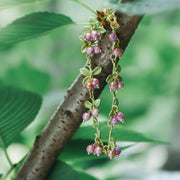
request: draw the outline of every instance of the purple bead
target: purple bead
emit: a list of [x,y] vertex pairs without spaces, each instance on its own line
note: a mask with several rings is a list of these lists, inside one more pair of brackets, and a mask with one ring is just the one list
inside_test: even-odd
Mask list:
[[97,78],[93,78],[91,81],[92,85],[94,88],[98,88],[99,86],[99,80]]
[[107,154],[110,159],[111,159],[116,155],[115,151],[109,150],[108,150]]
[[117,156],[121,153],[121,149],[118,147],[117,147],[113,150],[115,151],[115,155],[117,155]]
[[95,149],[94,145],[88,145],[86,149],[88,153],[89,154],[94,153],[94,149]]
[[118,82],[117,85],[118,89],[123,89],[124,87],[124,85],[122,81]]
[[97,146],[94,150],[94,154],[97,154],[95,155],[100,156],[101,153],[102,155],[103,149],[103,148],[99,146]]
[[125,117],[125,116],[122,112],[118,112],[116,115],[116,118],[117,120],[122,122],[123,123],[124,123]]
[[117,88],[117,83],[114,81],[112,81],[109,85],[110,90],[116,90]]
[[91,55],[95,52],[94,51],[93,47],[89,47],[86,49],[86,53],[89,55]]
[[89,41],[90,39],[91,41],[91,34],[92,33],[88,32],[87,33],[86,32],[84,36],[85,40]]
[[90,118],[90,113],[86,112],[82,115],[82,117],[84,121],[88,121]]
[[117,37],[115,33],[111,33],[109,36],[109,40],[113,42],[116,41]]
[[99,33],[97,31],[93,30],[91,33],[91,37],[93,41],[95,41],[99,40]]
[[119,56],[120,54],[120,49],[118,48],[116,48],[112,50],[112,54],[115,56]]
[[93,87],[91,82],[87,82],[85,85],[85,88],[88,90],[92,89]]
[[99,110],[96,108],[92,109],[91,112],[92,116],[97,117],[99,114]]
[[118,119],[117,121],[116,117],[112,117],[110,121],[113,126],[114,126],[118,124]]
[[94,54],[99,54],[101,50],[99,46],[94,46],[93,51],[94,49]]

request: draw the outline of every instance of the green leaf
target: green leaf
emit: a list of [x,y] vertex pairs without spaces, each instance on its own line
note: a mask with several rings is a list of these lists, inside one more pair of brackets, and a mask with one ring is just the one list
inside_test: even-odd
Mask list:
[[117,65],[116,70],[118,73],[122,70],[121,69],[120,65]]
[[123,12],[134,14],[151,14],[156,13],[173,9],[177,9],[180,8],[180,1],[178,0],[143,0],[139,0],[127,1],[126,3],[120,4],[119,1],[113,0],[109,0],[109,4],[108,2],[109,7],[115,9],[119,10]]
[[102,34],[106,32],[106,31],[107,30],[102,27],[96,27],[95,29],[98,33]]
[[79,176],[79,180],[98,180],[98,179],[90,175],[83,172],[77,172]]
[[88,102],[90,101],[85,101],[84,104],[86,108],[91,109],[92,103]]
[[90,71],[86,68],[81,68],[80,71],[81,74],[86,76],[90,76]]
[[69,165],[59,160],[58,160],[51,171],[50,172],[50,173],[47,178],[47,180],[60,180],[58,179],[67,180],[85,180],[83,179],[90,180],[97,180],[96,178],[90,175],[83,172],[77,171],[76,171]]
[[63,162],[59,161],[57,161],[53,168],[50,172],[47,178],[47,180],[55,180],[59,179],[66,180],[74,180],[79,179],[79,177],[75,170],[73,170],[71,166]]
[[106,82],[109,83],[112,81],[113,81],[113,76],[114,78],[113,74],[112,74],[108,75],[108,77],[106,78]]
[[8,25],[4,28],[0,29],[0,49],[1,49],[19,42],[37,37],[49,32],[57,28],[61,27],[65,25],[72,24],[74,23],[70,18],[64,15],[60,14],[53,13],[47,12],[37,12],[25,16],[16,20],[12,23]]
[[99,99],[97,99],[94,101],[95,107],[98,107],[100,104],[101,100]]
[[[121,141],[138,142],[146,142],[163,143],[168,143],[163,141],[157,140],[156,140],[147,136],[143,134],[142,133],[127,129],[127,128],[120,127],[120,125],[115,125],[117,126],[113,128],[113,138],[117,141]],[[73,137],[73,139],[84,139],[88,140],[88,139],[93,141],[94,136],[93,138],[92,136],[93,132],[92,131],[92,127],[89,125],[85,126],[80,127]],[[106,123],[102,123],[101,122],[100,127],[102,138],[103,141],[106,141],[108,138],[109,127],[107,127]]]
[[93,69],[92,74],[93,75],[97,75],[101,73],[102,69],[101,67],[97,67]]
[[81,50],[82,53],[86,52],[87,46],[88,48],[87,44],[83,44],[85,45],[82,45]]
[[0,178],[2,178],[3,174],[0,174]]
[[39,1],[45,1],[43,0],[1,0],[0,3],[0,10],[13,7],[15,6],[19,6],[26,5],[38,2]]
[[89,77],[85,77],[82,82],[83,86],[85,86],[85,84],[89,81]]
[[24,129],[33,121],[37,114],[40,108],[42,101],[41,97],[38,95],[31,92],[20,90],[16,90],[18,89],[7,87],[3,87],[5,88],[0,88],[0,135],[3,140],[6,147],[13,141],[16,136],[20,134],[20,132]]
[[39,94],[43,94],[47,92],[50,86],[50,79],[51,81],[49,74],[40,70],[35,68],[29,64],[25,61],[24,61],[16,67],[9,68],[3,80],[5,85],[10,86],[21,88],[25,88],[27,90],[31,90],[29,91],[35,92]]
[[92,29],[91,28],[90,26],[86,26],[83,28],[83,32],[88,32]]

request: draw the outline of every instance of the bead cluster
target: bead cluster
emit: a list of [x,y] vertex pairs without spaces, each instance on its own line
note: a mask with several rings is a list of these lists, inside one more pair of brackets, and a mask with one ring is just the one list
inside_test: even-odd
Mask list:
[[[84,44],[81,49],[81,51],[86,53],[87,62],[86,67],[80,69],[81,74],[85,76],[83,80],[83,84],[88,91],[89,91],[90,101],[85,101],[84,105],[89,110],[82,115],[83,121],[89,121],[92,116],[93,122],[93,128],[96,129],[95,140],[93,144],[88,145],[86,149],[88,154],[93,154],[99,156],[103,153],[107,155],[111,159],[117,156],[121,153],[121,149],[116,146],[116,141],[112,137],[112,128],[118,124],[119,122],[124,123],[125,117],[123,113],[119,111],[118,106],[118,100],[116,96],[118,89],[123,89],[124,85],[122,81],[122,78],[118,75],[121,69],[119,65],[117,64],[117,60],[123,55],[123,51],[119,47],[119,40],[114,30],[120,27],[116,20],[116,17],[113,12],[109,9],[105,9],[105,10],[101,12],[97,11],[97,15],[98,15],[97,19],[99,22],[92,18],[90,18],[90,27],[86,27],[84,35],[79,38],[84,42]],[[98,118],[99,112],[98,107],[100,104],[100,99],[95,99],[94,94],[95,89],[99,88],[99,80],[93,76],[101,74],[101,67],[97,67],[92,69],[91,57],[93,54],[97,54],[101,53],[101,47],[99,47],[98,42],[100,40],[102,32],[103,33],[107,31],[102,27],[108,22],[112,29],[112,33],[109,35],[109,39],[112,43],[112,50],[111,59],[113,66],[112,74],[109,75],[106,80],[109,85],[110,92],[113,94],[113,101],[111,111],[109,114],[110,118],[108,122],[108,126],[110,127],[109,138],[106,146],[101,138],[101,133],[99,129],[100,124]]]

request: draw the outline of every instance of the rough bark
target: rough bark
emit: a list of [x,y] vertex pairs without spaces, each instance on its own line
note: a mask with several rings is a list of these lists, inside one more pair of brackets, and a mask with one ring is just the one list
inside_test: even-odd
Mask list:
[[[68,90],[63,100],[46,126],[40,134],[36,139],[34,144],[30,152],[19,171],[15,179],[16,180],[41,180],[45,178],[48,172],[53,165],[66,144],[68,142],[79,127],[82,121],[82,115],[86,110],[84,106],[84,101],[88,99],[88,92],[82,85],[83,75],[79,75],[72,85]],[[92,56],[93,67],[98,66],[102,67],[102,73],[98,77],[100,84],[100,88],[94,93],[97,98],[106,85],[106,81],[107,76],[111,73],[112,68],[112,64],[110,60],[111,48],[111,43],[108,39],[109,34],[111,33],[111,29],[107,25],[107,33],[103,34],[101,39],[99,43],[102,49],[102,53]],[[116,12],[118,23],[121,25],[117,32],[118,37],[120,40],[120,48],[124,50],[127,46],[139,23],[142,17],[136,16],[129,16],[120,12]]]

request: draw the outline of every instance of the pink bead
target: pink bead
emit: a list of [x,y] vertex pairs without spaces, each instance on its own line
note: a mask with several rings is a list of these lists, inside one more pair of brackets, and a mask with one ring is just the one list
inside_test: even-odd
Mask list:
[[87,82],[85,85],[85,88],[88,90],[92,89],[93,87],[91,82]]
[[117,120],[122,122],[123,123],[124,123],[125,117],[125,116],[122,112],[118,112],[116,115],[116,118]]
[[92,85],[94,88],[98,88],[99,86],[99,80],[97,78],[93,78],[91,81]]
[[86,112],[82,115],[82,117],[84,121],[88,121],[90,118],[90,113]]
[[92,33],[88,32],[86,33],[85,33],[84,37],[87,41],[91,40],[91,34]]
[[95,148],[94,145],[88,145],[86,149],[88,153],[89,154],[93,153]]
[[110,159],[114,158],[115,154],[116,155],[115,151],[109,150],[108,150],[107,154]]
[[114,126],[118,124],[118,119],[117,121],[116,117],[112,117],[110,121],[113,126]]
[[94,151],[94,154],[97,154],[95,155],[100,156],[101,153],[102,155],[103,149],[101,146],[97,146]]
[[117,88],[117,83],[114,81],[113,81],[109,84],[109,88],[112,90],[116,90]]
[[115,151],[115,155],[117,155],[117,156],[121,153],[121,149],[118,147],[117,147],[113,150]]
[[94,51],[93,47],[88,47],[86,50],[87,55],[91,55],[95,52]]
[[118,48],[116,48],[112,50],[112,54],[115,56],[119,56],[120,54],[120,49]]
[[99,40],[99,33],[97,31],[93,30],[91,33],[91,37],[93,41],[95,41]]
[[118,89],[123,89],[124,87],[124,85],[122,81],[118,82],[117,85]]
[[93,50],[94,48],[94,54],[99,54],[101,50],[99,46],[94,46]]
[[115,33],[111,33],[109,36],[109,40],[113,42],[116,41],[117,37]]
[[91,112],[92,116],[97,117],[99,114],[99,110],[96,108],[92,109]]

